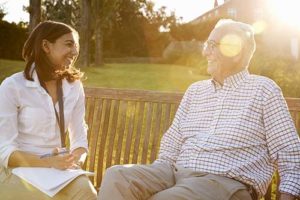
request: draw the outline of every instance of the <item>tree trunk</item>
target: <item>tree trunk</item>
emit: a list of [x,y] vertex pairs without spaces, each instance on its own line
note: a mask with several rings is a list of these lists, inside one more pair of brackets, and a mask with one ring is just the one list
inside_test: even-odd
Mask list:
[[96,20],[95,33],[95,65],[100,66],[104,64],[103,57],[103,34],[101,26],[101,21],[99,16]]
[[41,20],[41,0],[30,0],[29,10],[28,10],[30,15],[29,26],[29,31],[30,33]]
[[90,26],[91,0],[82,0],[81,3],[81,14],[80,33],[80,48],[79,65],[83,67],[86,67],[90,65],[90,31]]

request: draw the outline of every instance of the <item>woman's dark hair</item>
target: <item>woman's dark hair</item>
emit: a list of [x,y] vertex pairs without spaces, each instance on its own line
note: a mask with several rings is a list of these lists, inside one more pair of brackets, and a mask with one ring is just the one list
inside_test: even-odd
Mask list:
[[40,80],[45,81],[51,80],[59,78],[66,78],[70,82],[80,79],[84,74],[72,66],[70,68],[63,70],[55,70],[53,64],[49,60],[45,52],[42,48],[42,43],[44,39],[52,43],[53,43],[60,37],[65,34],[71,33],[75,33],[78,35],[77,31],[71,27],[63,23],[52,21],[45,21],[37,25],[31,33],[24,45],[22,55],[26,63],[24,73],[25,79],[33,81],[32,75],[32,71],[31,67],[34,62],[35,64],[35,69],[38,75]]

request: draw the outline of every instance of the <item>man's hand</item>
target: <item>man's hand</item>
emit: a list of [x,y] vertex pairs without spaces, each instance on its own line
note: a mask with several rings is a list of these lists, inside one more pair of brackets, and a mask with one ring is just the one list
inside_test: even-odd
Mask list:
[[281,193],[280,198],[280,200],[295,200],[295,197],[292,195],[285,193]]

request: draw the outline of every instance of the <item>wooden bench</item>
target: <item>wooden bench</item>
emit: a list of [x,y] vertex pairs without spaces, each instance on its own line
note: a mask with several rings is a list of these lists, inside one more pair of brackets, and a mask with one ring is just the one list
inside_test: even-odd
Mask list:
[[[88,135],[89,145],[89,155],[85,164],[84,168],[89,171],[94,171],[95,175],[92,181],[95,187],[99,188],[105,169],[113,165],[130,163],[135,164],[150,164],[155,160],[158,153],[161,136],[171,124],[174,116],[183,94],[181,93],[171,93],[151,91],[116,89],[94,88],[85,88],[86,98],[86,121],[89,127]],[[300,127],[300,99],[292,98],[286,98],[288,105],[298,131]],[[276,188],[269,187],[265,200],[270,200],[275,198],[276,192]],[[272,181],[278,182],[276,178]]]

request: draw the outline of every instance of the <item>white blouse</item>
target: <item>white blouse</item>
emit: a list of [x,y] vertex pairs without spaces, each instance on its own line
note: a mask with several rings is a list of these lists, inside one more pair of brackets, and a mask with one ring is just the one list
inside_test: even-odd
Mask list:
[[[33,75],[34,82],[25,79],[23,72],[17,73],[5,79],[0,86],[0,166],[7,167],[9,157],[13,151],[18,150],[38,155],[49,153],[56,147],[61,147],[60,132],[59,126],[56,119],[55,112],[52,99],[46,91],[40,85],[36,72],[34,70]],[[79,147],[88,149],[87,138],[87,126],[84,119],[85,109],[85,98],[82,83],[78,81],[71,83],[64,79],[62,83],[64,107],[65,127],[69,130],[70,148],[71,151]],[[55,105],[57,111],[59,112],[59,107],[57,102]]]

